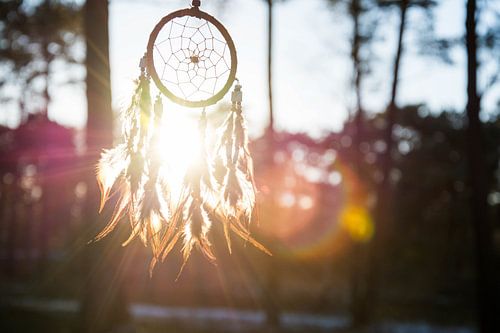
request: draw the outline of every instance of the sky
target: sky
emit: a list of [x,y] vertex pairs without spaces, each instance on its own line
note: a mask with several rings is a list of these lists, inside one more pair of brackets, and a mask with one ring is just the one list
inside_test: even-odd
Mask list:
[[[332,130],[339,130],[352,108],[353,98],[349,85],[351,73],[348,38],[349,23],[343,15],[325,4],[325,0],[292,0],[275,5],[274,93],[276,129],[297,132],[306,132],[316,138]],[[217,0],[203,0],[202,9],[217,17],[226,27],[233,38],[238,52],[238,77],[243,85],[244,95],[244,110],[251,134],[257,135],[261,133],[268,121],[266,70],[267,35],[266,30],[266,8],[263,0],[234,0],[222,7]],[[138,63],[145,50],[149,35],[156,23],[169,12],[189,6],[190,0],[146,0],[142,1],[112,0],[110,4],[110,53],[113,105],[116,110],[126,107],[131,95],[133,84],[139,73]],[[466,77],[465,72],[465,54],[462,49],[456,50],[452,55],[456,65],[450,67],[435,59],[419,56],[415,45],[418,35],[409,32],[405,39],[406,48],[402,64],[400,93],[398,103],[402,104],[426,102],[432,110],[452,109],[463,110],[465,106]],[[384,16],[384,28],[378,32],[384,43],[377,44],[373,61],[374,77],[364,84],[365,109],[377,112],[383,110],[389,98],[389,89],[397,28],[397,15]],[[83,127],[86,120],[86,104],[83,86],[54,89],[53,102],[49,111],[49,117],[65,125]],[[442,0],[436,11],[436,35],[444,37],[456,37],[463,34],[465,17],[463,0]],[[411,27],[419,24],[423,18],[421,11],[412,9],[409,16],[410,31]],[[14,114],[0,116],[0,121],[11,125],[19,121]],[[485,101],[486,109],[491,109],[499,95],[491,93]],[[196,111],[184,109],[175,105],[169,106],[189,115]],[[229,94],[224,100],[229,101]]]

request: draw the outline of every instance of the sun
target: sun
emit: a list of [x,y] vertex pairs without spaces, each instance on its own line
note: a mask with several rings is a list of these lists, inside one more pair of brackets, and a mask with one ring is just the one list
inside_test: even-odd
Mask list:
[[161,121],[159,129],[159,139],[155,144],[157,153],[161,158],[163,171],[170,182],[172,191],[174,195],[179,193],[186,173],[188,169],[195,161],[197,152],[199,151],[200,137],[198,127],[198,122],[194,119],[178,112],[170,112],[165,114]]

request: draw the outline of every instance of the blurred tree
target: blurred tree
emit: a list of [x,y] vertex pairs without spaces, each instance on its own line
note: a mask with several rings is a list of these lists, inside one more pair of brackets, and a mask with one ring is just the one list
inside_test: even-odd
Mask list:
[[[61,66],[70,66],[81,63],[82,59],[79,55],[77,44],[81,35],[80,7],[73,3],[53,0],[46,0],[34,5],[27,1],[8,1],[0,3],[0,16],[4,23],[0,27],[0,61],[7,74],[0,79],[0,88],[4,93],[4,100],[17,100],[21,114],[24,119],[29,105],[33,111],[39,108],[46,114],[50,103],[50,85],[57,83],[51,79],[51,75],[57,65],[60,71]],[[64,83],[82,81],[81,77],[72,77],[68,74]],[[16,90],[16,96],[12,96],[11,90]],[[29,94],[34,95],[31,100],[27,101]],[[70,74],[75,71],[65,71]]]
[[275,3],[287,1],[285,0],[264,0],[267,5],[267,72],[268,94],[268,104],[269,120],[268,129],[272,134],[275,130],[275,116],[273,106],[273,82],[272,77],[273,47],[274,43],[273,41],[274,15],[275,7]]
[[[455,112],[443,112],[437,115],[430,115],[429,110],[422,106],[409,106],[398,111],[394,135],[396,149],[393,154],[394,216],[398,223],[394,225],[394,233],[398,235],[392,241],[390,262],[387,261],[383,268],[383,278],[391,294],[412,298],[420,298],[431,306],[438,307],[437,299],[441,298],[449,304],[460,303],[462,307],[474,308],[473,285],[474,260],[473,255],[474,235],[470,219],[469,192],[466,187],[467,179],[467,156],[468,140],[466,135],[467,125],[466,114]],[[484,124],[485,135],[488,139],[483,142],[483,153],[487,162],[483,174],[487,183],[492,185],[492,191],[498,191],[498,182],[495,175],[498,166],[499,152],[495,146],[500,134],[498,118]],[[426,267],[426,273],[419,276],[418,267]],[[398,285],[399,281],[405,281],[403,285]],[[491,270],[499,270],[492,266]]]
[[[366,76],[370,73],[370,69],[372,61],[371,47],[378,23],[376,8],[377,3],[373,0],[330,0],[330,3],[337,7],[342,6],[352,23],[352,27],[350,41],[350,56],[352,63],[352,85],[355,95],[355,102],[354,111],[352,114],[353,121],[352,126],[345,127],[353,130],[348,130],[347,135],[352,138],[352,146],[355,148],[351,150],[352,157],[347,159],[351,162],[351,166],[359,177],[365,177],[365,170],[362,148],[366,139],[364,135],[364,130],[365,114],[363,106],[363,82]],[[352,325],[356,326],[365,322],[365,316],[367,312],[365,300],[363,296],[365,292],[366,260],[366,254],[365,244],[359,243],[353,244],[353,257],[351,261],[350,289]]]
[[488,189],[487,180],[485,176],[484,135],[480,118],[481,100],[478,90],[478,61],[477,57],[478,51],[477,22],[478,17],[476,0],[468,0],[466,7],[466,23],[467,77],[467,103],[466,110],[468,121],[467,131],[469,183],[471,191],[470,196],[470,201],[475,237],[475,256],[477,268],[477,298],[479,331],[485,333],[500,330],[500,320],[496,310],[500,307],[498,298],[498,281],[495,273],[492,234],[493,229],[488,214],[489,209],[487,201]]
[[[35,3],[27,1],[2,1],[0,5],[0,68],[4,71],[0,81],[0,100],[4,105],[15,100],[18,104],[18,109],[21,113],[21,121],[26,120],[26,126],[21,126],[14,132],[15,140],[11,153],[13,167],[11,171],[17,178],[22,174],[23,164],[32,163],[37,169],[37,185],[44,195],[43,202],[38,205],[40,227],[30,245],[39,252],[39,269],[46,269],[49,236],[54,226],[54,200],[49,194],[55,183],[43,184],[42,170],[45,172],[54,165],[50,164],[54,158],[49,151],[54,147],[53,136],[58,136],[58,130],[62,129],[47,121],[46,112],[50,101],[49,86],[56,83],[51,77],[56,62],[61,66],[71,66],[80,62],[74,51],[80,35],[80,7],[74,4],[58,1],[44,1]],[[35,118],[28,125],[27,109],[37,110],[37,98],[42,100],[43,116]],[[74,153],[71,135],[61,137],[70,139],[70,141],[57,141],[60,149],[68,149],[65,154],[68,158]],[[13,225],[12,229],[19,228],[20,220],[11,219]],[[32,214],[33,209],[26,207],[24,209]],[[34,228],[35,222],[27,227]],[[28,99],[30,93],[35,98]],[[44,138],[36,138],[37,134]],[[18,155],[15,159],[13,151]],[[22,203],[20,198],[17,202]],[[71,132],[63,130],[61,132]]]
[[[87,0],[84,9],[84,22],[87,51],[86,62],[87,74],[86,83],[87,87],[88,117],[86,131],[87,154],[86,158],[88,170],[86,212],[87,231],[83,234],[87,241],[93,238],[106,222],[105,215],[99,215],[99,190],[95,179],[94,166],[103,148],[111,146],[113,141],[113,115],[111,101],[108,19],[108,1],[96,0]],[[124,269],[123,250],[120,245],[119,235],[115,235],[96,243],[88,245],[84,250],[84,272],[86,279],[80,315],[80,331],[84,333],[91,332],[112,332],[123,329],[129,322],[128,306],[124,294]]]
[[[0,59],[2,67],[7,74],[0,78],[0,89],[2,89],[1,101],[5,103],[11,100],[13,96],[5,95],[4,91],[9,82],[18,78],[25,78],[20,81],[26,81],[25,75],[20,75],[21,70],[29,65],[32,60],[32,56],[25,48],[18,45],[20,30],[25,30],[25,26],[27,19],[26,15],[22,9],[22,2],[18,1],[8,1],[4,2],[0,2],[0,21],[4,23],[0,27]],[[25,98],[19,98],[18,102],[22,113],[24,109],[23,103]]]
[[[388,252],[384,248],[388,244],[387,239],[387,235],[393,227],[393,195],[391,180],[391,173],[393,169],[394,140],[393,136],[397,107],[396,103],[398,94],[400,70],[401,61],[404,49],[404,38],[407,27],[407,22],[408,10],[413,7],[419,7],[427,10],[433,8],[437,3],[433,0],[378,0],[378,5],[383,9],[395,7],[399,10],[399,22],[395,55],[393,61],[393,68],[389,102],[385,112],[384,138],[385,146],[381,159],[381,175],[379,184],[377,186],[377,205],[375,213],[375,232],[374,237],[371,243],[369,268],[366,285],[365,309],[375,309],[378,299],[378,295],[380,287],[379,280],[379,271],[382,261],[386,260],[385,256]],[[367,320],[369,320],[369,313],[362,315]]]
[[[273,41],[274,13],[274,4],[275,0],[264,0],[267,5],[267,72],[268,104],[269,122],[267,130],[268,142],[268,154],[266,154],[269,159],[267,164],[270,168],[274,168],[275,140],[275,130],[273,102],[273,83],[272,79]],[[266,316],[266,322],[272,331],[280,326],[280,314],[279,307],[277,303],[277,287],[278,273],[275,264],[275,257],[265,258],[266,264],[265,268],[266,274],[265,280],[262,287],[263,291],[263,298]],[[275,193],[271,191],[268,198],[275,204]],[[266,216],[267,220],[272,217]]]
[[[398,236],[391,240],[391,246],[385,260],[380,263],[380,271],[384,295],[377,304],[377,315],[387,316],[387,309],[392,306],[400,314],[407,304],[419,304],[424,317],[431,318],[433,311],[454,308],[458,309],[455,320],[465,313],[471,313],[475,305],[473,294],[473,254],[471,250],[474,244],[472,228],[469,227],[470,200],[466,186],[467,141],[466,136],[467,117],[461,113],[444,111],[433,115],[425,106],[408,106],[397,110],[395,122],[392,175],[394,219],[399,222],[394,224],[392,233]],[[364,149],[366,161],[364,181],[370,186],[376,185],[381,173],[380,161],[384,154],[384,114],[378,114],[365,120],[365,139],[368,144]],[[483,150],[486,166],[483,174],[492,194],[499,193],[498,176],[499,153],[497,146],[500,135],[498,117],[484,123],[484,135]],[[331,134],[325,141],[327,146],[337,150],[339,160],[350,162],[353,158],[352,147],[343,145],[342,138],[351,134],[355,121],[351,119],[340,133]],[[355,260],[354,253],[345,253],[348,261]],[[498,273],[498,266],[491,265],[492,273]],[[468,320],[474,319],[469,315]]]
[[[272,169],[274,166],[274,155],[276,150],[275,135],[275,112],[273,102],[273,83],[272,79],[273,65],[273,36],[275,4],[279,1],[286,1],[284,0],[264,0],[267,5],[267,67],[268,101],[269,123],[266,132],[268,143],[268,149],[267,153],[268,159],[267,166]],[[265,259],[267,264],[266,277],[263,288],[264,302],[266,314],[266,319],[268,326],[272,329],[279,327],[280,323],[279,303],[278,296],[279,292],[277,288],[278,284],[278,273],[276,269],[276,257],[270,257]],[[275,194],[271,189],[267,198],[275,204]],[[272,217],[266,216],[267,220]]]
[[478,73],[484,78],[478,87],[479,100],[483,100],[486,96],[494,91],[494,87],[500,82],[500,57],[497,56],[500,52],[500,7],[498,2],[486,1],[480,1],[477,13],[477,29],[476,33],[479,62],[481,66],[478,66]]
[[371,51],[371,45],[376,31],[378,20],[376,9],[376,0],[328,0],[334,7],[341,7],[352,22],[352,27],[350,39],[350,57],[353,65],[352,76],[352,84],[355,96],[355,103],[353,117],[359,133],[352,138],[359,144],[362,139],[362,132],[364,113],[362,93],[364,92],[362,88],[364,79],[371,71],[370,69],[373,55]]
[[267,33],[268,31],[267,39],[268,43],[267,52],[267,74],[268,84],[269,122],[269,130],[272,134],[274,131],[274,116],[273,105],[272,82],[272,66],[273,44],[273,0],[265,0],[267,3],[267,14],[268,18],[267,25]]

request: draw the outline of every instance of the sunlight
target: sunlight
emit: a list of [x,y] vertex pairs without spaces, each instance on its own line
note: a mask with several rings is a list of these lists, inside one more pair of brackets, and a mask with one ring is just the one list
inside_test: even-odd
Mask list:
[[172,193],[175,197],[179,197],[184,177],[187,170],[192,163],[194,163],[199,147],[199,134],[197,121],[179,114],[170,112],[163,117],[160,127],[160,135],[156,150],[162,161],[162,168],[170,182]]

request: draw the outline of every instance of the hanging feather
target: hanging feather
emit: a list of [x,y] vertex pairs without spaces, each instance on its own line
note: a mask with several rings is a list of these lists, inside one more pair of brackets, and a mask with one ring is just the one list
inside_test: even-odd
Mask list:
[[240,237],[248,241],[261,250],[270,255],[269,251],[250,236],[249,226],[252,219],[252,215],[255,209],[256,193],[256,189],[254,181],[252,160],[248,146],[248,138],[242,113],[242,96],[241,85],[237,84],[232,94],[232,106],[231,111],[223,125],[223,129],[216,153],[215,163],[217,179],[222,189],[221,202],[215,212],[215,216],[223,225],[225,238],[230,252],[231,252],[231,242],[229,230],[231,230]]
[[[130,105],[124,113],[124,119],[122,132],[125,138],[125,142],[111,149],[105,150],[103,152],[97,166],[97,180],[101,193],[100,212],[109,198],[112,189],[117,182],[123,182],[127,174],[133,179],[132,183],[136,184],[139,177],[136,170],[139,170],[137,158],[131,158],[137,148],[139,133],[139,123],[137,113],[139,107],[143,89],[145,88],[145,82],[147,79],[143,72],[136,82],[137,84]],[[130,163],[132,159],[135,163]]]
[[219,185],[223,185],[225,177],[228,171],[227,166],[227,161],[231,161],[233,157],[234,142],[233,141],[235,121],[235,113],[233,112],[235,107],[233,102],[233,106],[229,115],[222,125],[223,131],[220,137],[220,141],[216,152],[215,161],[215,176],[217,181]]
[[139,84],[136,93],[135,103],[128,109],[125,126],[125,135],[127,140],[130,157],[130,162],[125,177],[124,181],[129,184],[130,194],[130,198],[128,208],[128,216],[132,230],[130,237],[122,244],[126,245],[137,236],[139,235],[143,243],[147,246],[148,238],[147,227],[143,222],[141,208],[144,199],[146,178],[145,171],[145,155],[147,150],[148,138],[149,133],[148,129],[151,118],[151,109],[150,82],[144,70],[139,79]]
[[[169,214],[169,205],[167,200],[169,196],[168,189],[166,182],[160,175],[161,160],[158,152],[158,148],[160,132],[158,127],[163,114],[163,108],[160,96],[157,97],[154,109],[154,115],[150,130],[150,141],[146,155],[147,166],[146,166],[148,178],[144,186],[144,194],[141,200],[140,207],[139,220],[142,225],[141,227],[149,244],[151,245],[155,262],[159,259],[162,251],[162,233],[168,228]],[[151,270],[154,265],[152,262]]]
[[182,253],[183,257],[183,263],[178,276],[181,274],[194,248],[198,249],[211,263],[215,263],[215,258],[208,236],[211,227],[211,223],[207,207],[210,207],[210,199],[213,195],[214,181],[208,162],[208,154],[206,150],[206,139],[205,139],[207,123],[205,111],[203,112],[199,122],[200,140],[199,148],[191,166],[186,173],[181,191],[181,198],[170,221],[171,227],[169,231],[165,233],[161,248],[162,248],[161,260],[164,260],[171,251],[179,239],[182,237],[183,241]]
[[185,265],[191,253],[192,249],[196,246],[207,259],[211,262],[215,262],[215,257],[212,251],[210,243],[207,236],[211,226],[211,222],[206,211],[201,203],[200,198],[193,198],[193,199],[187,211],[186,222],[184,232],[184,245],[182,250],[184,262]]
[[101,194],[100,211],[102,209],[109,198],[113,188],[115,188],[119,196],[118,201],[110,221],[106,227],[98,235],[95,240],[101,239],[114,229],[119,219],[126,213],[130,215],[134,199],[138,190],[143,170],[143,160],[141,154],[142,147],[144,140],[140,138],[146,134],[140,131],[141,126],[140,121],[141,113],[149,111],[147,110],[141,111],[141,107],[146,103],[141,103],[141,100],[148,97],[149,92],[142,92],[146,89],[149,90],[149,80],[143,71],[137,81],[137,86],[134,92],[130,105],[124,113],[124,117],[123,134],[125,138],[125,142],[120,144],[113,148],[103,152],[97,166],[97,179]]
[[[198,127],[199,131],[199,144],[192,163],[187,171],[184,183],[187,187],[199,186],[201,191],[210,193],[216,191],[216,185],[217,181],[214,179],[212,165],[209,163],[210,159],[207,150],[206,136],[207,122],[206,112],[204,110],[200,118]],[[198,185],[198,178],[200,182]]]
[[134,116],[135,116],[132,120],[135,126],[131,128],[133,136],[130,137],[129,147],[131,158],[127,174],[130,183],[132,195],[132,199],[135,201],[140,201],[139,191],[139,187],[143,178],[145,161],[144,158],[148,136],[148,130],[151,113],[151,107],[150,84],[149,79],[144,72],[140,78],[138,92],[139,97]]
[[195,158],[186,175],[185,182],[185,186],[189,195],[189,208],[187,209],[186,226],[184,230],[184,243],[183,252],[184,260],[187,260],[194,245],[198,247],[206,257],[212,261],[216,258],[211,254],[210,243],[207,238],[207,235],[211,225],[208,215],[205,209],[214,188],[214,181],[211,168],[208,162],[208,154],[206,148],[206,137],[207,119],[205,110],[204,109],[199,122],[200,142],[198,151]]
[[167,183],[160,175],[161,162],[155,149],[159,138],[159,132],[158,128],[163,112],[163,108],[160,97],[156,100],[153,114],[151,108],[150,83],[144,67],[141,65],[141,73],[130,105],[124,114],[123,134],[126,141],[112,149],[103,152],[97,168],[97,177],[102,196],[101,203],[101,210],[109,198],[112,189],[116,187],[119,197],[111,218],[106,227],[96,236],[95,240],[101,239],[114,229],[121,218],[128,215],[132,230],[130,236],[122,245],[126,245],[138,235],[141,239],[145,246],[151,245],[153,255],[152,268],[163,252],[164,233],[168,233],[169,207],[169,195]]
[[128,216],[131,227],[130,237],[122,244],[125,246],[138,236],[145,246],[151,246],[153,256],[150,266],[150,274],[158,261],[163,261],[182,238],[183,263],[178,275],[180,275],[194,249],[198,250],[213,264],[216,259],[208,237],[213,221],[222,223],[229,252],[231,252],[231,231],[267,254],[271,255],[269,251],[250,236],[249,227],[255,207],[256,188],[254,184],[252,160],[248,148],[248,140],[241,108],[241,85],[236,85],[232,98],[233,105],[230,113],[223,126],[224,128],[215,153],[214,163],[210,163],[211,159],[206,148],[206,138],[207,118],[204,110],[199,122],[200,143],[193,163],[185,174],[180,196],[177,201],[171,200],[169,184],[160,171],[162,162],[157,150],[160,136],[159,125],[163,115],[163,108],[161,98],[157,98],[152,112],[149,77],[143,68],[129,108],[124,113],[123,135],[126,140],[113,148],[103,152],[97,167],[97,177],[101,193],[100,212],[114,191],[119,196],[110,220],[104,229],[95,237],[95,241],[100,240],[112,231],[123,217]]
[[111,149],[104,150],[97,166],[97,179],[101,194],[99,212],[101,212],[110,195],[113,186],[117,180],[124,172],[127,167],[129,159],[127,152],[127,144],[121,144]]

